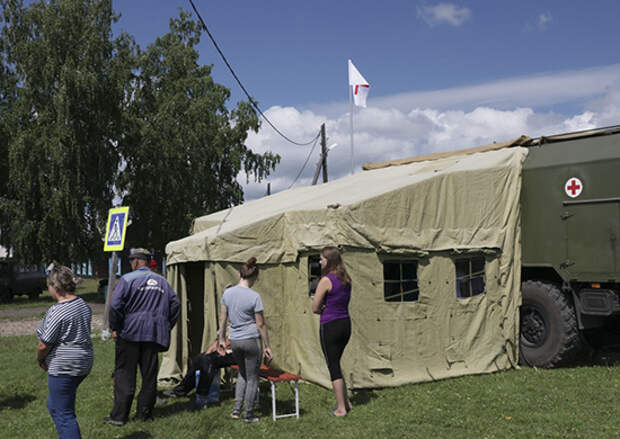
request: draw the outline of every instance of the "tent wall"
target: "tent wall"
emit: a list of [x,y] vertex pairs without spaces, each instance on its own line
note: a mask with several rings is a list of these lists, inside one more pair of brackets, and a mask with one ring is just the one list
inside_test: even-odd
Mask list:
[[[406,255],[419,261],[418,270],[419,299],[415,302],[385,302],[383,287],[383,262],[394,256],[361,249],[345,249],[343,256],[348,270],[353,280],[353,289],[350,309],[353,329],[352,336],[343,358],[343,370],[351,388],[385,387],[475,373],[491,372],[512,367],[517,363],[516,343],[519,296],[505,294],[507,283],[520,283],[517,275],[505,262],[505,254],[488,252],[485,257],[486,291],[484,295],[461,299],[456,297],[456,275],[453,261],[457,254],[449,252],[437,252],[423,258],[416,254]],[[254,287],[262,296],[276,366],[300,374],[307,380],[328,387],[330,383],[319,341],[319,317],[312,314],[308,283],[308,256],[301,256],[298,264],[286,264],[262,267],[258,281]],[[206,271],[215,273],[218,303],[226,284],[236,280],[238,264],[208,264]],[[215,320],[213,288],[206,287],[204,340],[213,340],[216,336]],[[181,327],[190,325],[182,320]]]

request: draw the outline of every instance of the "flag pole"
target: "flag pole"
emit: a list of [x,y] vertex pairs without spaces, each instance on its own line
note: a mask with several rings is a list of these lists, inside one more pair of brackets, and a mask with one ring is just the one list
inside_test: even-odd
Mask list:
[[354,171],[354,145],[353,122],[353,110],[352,91],[352,87],[349,83],[349,90],[350,112],[350,139],[351,171],[351,175],[353,175]]

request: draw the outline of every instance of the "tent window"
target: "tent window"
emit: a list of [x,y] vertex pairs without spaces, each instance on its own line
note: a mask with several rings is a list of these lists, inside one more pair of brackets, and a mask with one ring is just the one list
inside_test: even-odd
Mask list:
[[390,260],[383,262],[384,284],[384,300],[388,302],[404,302],[417,301],[419,294],[417,271],[418,267],[418,262],[414,260]]
[[308,257],[309,294],[310,298],[314,296],[319,281],[322,275],[320,264],[320,255],[312,255]]
[[485,290],[485,261],[484,256],[477,255],[475,256],[455,259],[454,262],[456,270],[456,294],[458,298],[466,298],[484,294]]

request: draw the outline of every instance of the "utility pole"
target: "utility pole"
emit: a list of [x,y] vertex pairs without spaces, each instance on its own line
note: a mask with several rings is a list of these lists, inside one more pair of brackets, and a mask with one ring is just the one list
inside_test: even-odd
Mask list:
[[328,182],[327,165],[327,154],[328,152],[326,142],[325,124],[322,124],[321,129],[321,150],[322,164],[322,168],[323,182],[326,183]]
[[323,171],[323,181],[325,184],[328,180],[327,169],[327,154],[328,152],[326,142],[325,124],[321,124],[321,156],[316,168],[312,183],[312,185],[316,185],[318,178],[320,172]]

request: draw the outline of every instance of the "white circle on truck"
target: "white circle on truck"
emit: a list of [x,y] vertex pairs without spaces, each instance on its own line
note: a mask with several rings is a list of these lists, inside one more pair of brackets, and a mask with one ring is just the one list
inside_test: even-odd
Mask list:
[[575,177],[570,177],[567,181],[564,186],[565,192],[569,197],[574,198],[578,197],[581,193],[583,189],[583,185],[580,179]]

